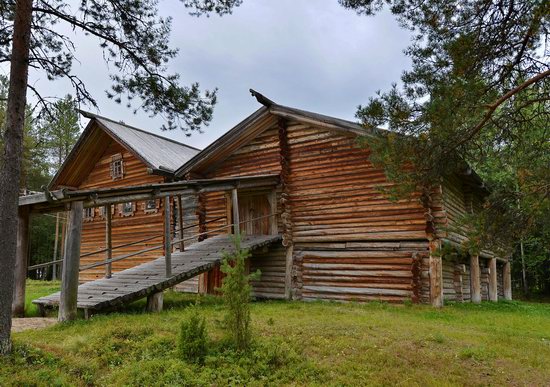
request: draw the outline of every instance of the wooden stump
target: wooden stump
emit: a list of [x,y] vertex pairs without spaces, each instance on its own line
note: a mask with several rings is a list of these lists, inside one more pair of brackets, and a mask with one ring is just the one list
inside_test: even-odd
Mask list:
[[146,312],[161,312],[163,308],[163,292],[161,291],[156,293],[150,294],[147,298]]

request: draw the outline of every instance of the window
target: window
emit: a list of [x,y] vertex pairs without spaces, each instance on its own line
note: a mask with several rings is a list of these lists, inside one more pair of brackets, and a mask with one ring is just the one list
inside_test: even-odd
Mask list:
[[134,209],[133,202],[127,202],[122,204],[121,215],[124,216],[129,216],[133,215],[134,211]]
[[92,221],[91,220],[93,219],[94,215],[94,208],[86,208],[83,210],[83,214],[84,220]]
[[110,167],[111,178],[114,180],[123,178],[124,172],[122,154],[119,153],[112,156]]
[[145,201],[145,205],[144,212],[147,213],[156,213],[157,211],[157,200],[153,199],[149,200],[147,200]]

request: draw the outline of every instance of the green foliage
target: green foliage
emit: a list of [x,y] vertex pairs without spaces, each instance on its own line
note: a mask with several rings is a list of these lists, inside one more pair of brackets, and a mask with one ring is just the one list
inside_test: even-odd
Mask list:
[[207,354],[207,344],[208,338],[206,328],[206,323],[204,318],[199,316],[197,310],[193,308],[191,316],[181,323],[181,327],[180,334],[178,338],[178,350],[182,359],[202,365]]
[[[177,346],[181,319],[197,312],[213,323],[224,309],[216,298],[202,296],[195,312],[188,306],[196,301],[196,295],[169,292],[169,308],[161,314],[144,314],[132,306],[114,313],[97,315],[91,320],[57,325],[41,330],[32,330],[15,334],[14,355],[0,360],[0,386],[36,385],[98,385],[153,386],[176,385],[220,386],[233,385],[478,385],[482,379],[484,385],[546,385],[550,377],[550,305],[514,301],[475,305],[468,303],[452,303],[439,311],[424,305],[399,306],[386,303],[366,303],[289,302],[277,301],[250,304],[253,328],[259,337],[245,353],[227,345],[224,326],[208,325],[211,342],[203,366],[181,359]],[[28,287],[29,293],[41,294],[44,282],[32,281]],[[275,326],[269,324],[270,319],[275,320]]]
[[78,139],[80,134],[80,128],[78,120],[78,108],[77,101],[70,95],[68,95],[57,101],[49,108],[49,114],[43,116],[40,121],[39,125],[39,129],[46,152],[48,162],[51,174],[55,174],[65,160],[74,145]]
[[[520,240],[532,240],[525,258],[537,267],[531,276],[539,278],[545,273],[535,261],[548,263],[550,239],[546,239],[550,214],[550,142],[550,98],[550,74],[548,50],[544,48],[550,36],[550,2],[542,0],[517,2],[484,0],[468,2],[457,0],[444,1],[432,0],[339,0],[342,5],[363,15],[374,15],[386,7],[393,13],[402,26],[412,31],[412,41],[405,53],[413,60],[411,69],[403,73],[400,84],[376,95],[358,109],[356,115],[367,128],[383,126],[391,131],[377,138],[364,139],[363,143],[372,148],[372,162],[386,169],[389,178],[399,184],[389,189],[397,196],[403,196],[419,187],[425,190],[448,177],[471,172],[469,165],[482,177],[489,192],[483,207],[479,208],[476,215],[462,219],[458,228],[467,229],[470,243],[465,250],[502,249],[508,256],[515,245],[515,259],[520,258],[517,247]],[[538,246],[545,246],[544,251],[541,255]]]
[[230,253],[224,253],[221,270],[225,275],[220,289],[223,295],[224,302],[227,308],[225,319],[225,324],[232,342],[238,350],[245,350],[249,349],[251,343],[252,337],[250,325],[251,320],[250,313],[250,300],[252,287],[249,280],[259,277],[260,273],[246,274],[246,259],[250,256],[249,252],[241,247],[241,237],[237,234],[234,238],[234,251]]

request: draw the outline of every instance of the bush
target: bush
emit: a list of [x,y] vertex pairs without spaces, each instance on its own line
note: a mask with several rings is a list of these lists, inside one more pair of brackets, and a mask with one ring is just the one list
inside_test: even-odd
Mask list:
[[220,290],[222,291],[224,302],[227,308],[227,313],[225,317],[225,323],[229,333],[230,339],[238,350],[243,351],[250,349],[251,339],[251,335],[250,322],[251,322],[249,301],[252,288],[249,281],[260,276],[259,270],[255,273],[247,275],[245,261],[250,255],[249,251],[241,247],[241,238],[237,234],[234,239],[235,250],[231,253],[225,253],[222,261],[221,270],[225,275]]
[[180,334],[178,340],[178,348],[180,355],[183,359],[194,363],[203,364],[207,353],[207,342],[208,340],[206,328],[205,319],[193,311],[193,313],[189,319],[182,321]]

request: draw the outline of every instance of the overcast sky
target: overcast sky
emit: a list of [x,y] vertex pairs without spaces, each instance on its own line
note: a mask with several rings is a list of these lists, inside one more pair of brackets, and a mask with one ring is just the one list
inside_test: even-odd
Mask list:
[[[195,18],[189,15],[179,1],[160,1],[161,14],[173,16],[172,46],[180,49],[178,57],[170,63],[170,71],[179,73],[186,84],[197,80],[203,88],[219,88],[218,100],[211,125],[201,134],[197,133],[188,138],[180,131],[160,132],[161,117],[151,118],[145,113],[133,114],[131,110],[109,100],[104,94],[109,85],[108,70],[103,61],[97,40],[70,32],[78,50],[74,70],[86,83],[99,105],[99,114],[202,148],[210,143],[254,111],[260,106],[247,90],[253,88],[278,103],[338,117],[353,120],[357,105],[365,102],[379,89],[386,89],[399,79],[401,72],[411,64],[402,52],[409,42],[409,33],[401,29],[390,14],[383,13],[374,17],[358,16],[338,5],[337,0],[246,0],[230,15]],[[43,89],[47,86],[48,95],[61,96],[72,91],[66,82],[47,83],[31,74],[31,81]]]

